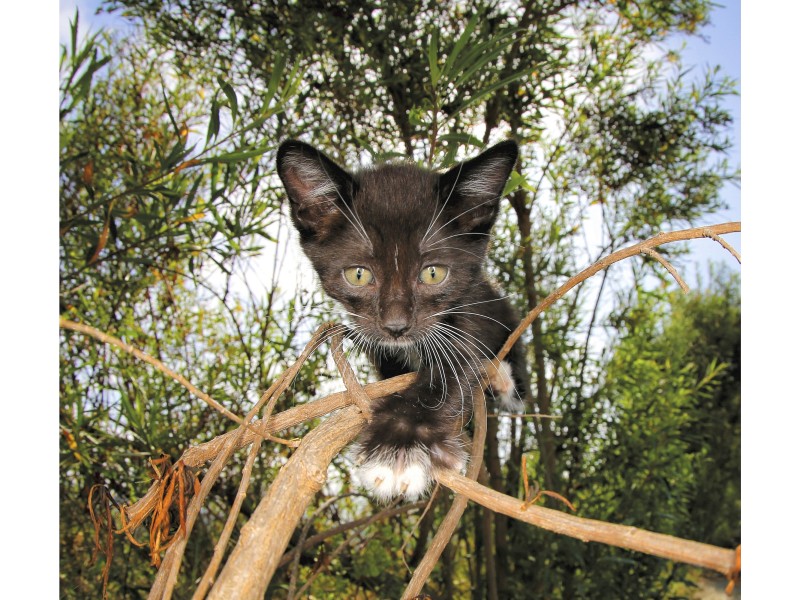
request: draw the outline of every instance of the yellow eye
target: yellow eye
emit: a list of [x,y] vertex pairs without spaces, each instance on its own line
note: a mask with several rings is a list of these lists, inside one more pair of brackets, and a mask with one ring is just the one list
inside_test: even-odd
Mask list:
[[419,281],[424,284],[433,285],[439,284],[443,282],[447,276],[448,272],[448,268],[442,265],[431,265],[423,268],[419,276]]
[[351,267],[344,270],[343,273],[345,278],[348,283],[354,286],[361,287],[365,286],[373,282],[374,278],[371,272],[367,269],[363,267]]

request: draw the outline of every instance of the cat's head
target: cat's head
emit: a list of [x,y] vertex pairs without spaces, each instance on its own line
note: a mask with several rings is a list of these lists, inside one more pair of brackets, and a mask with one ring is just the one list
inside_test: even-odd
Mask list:
[[315,148],[298,141],[286,141],[278,149],[277,166],[289,198],[291,218],[300,235],[300,243],[320,277],[323,288],[350,313],[352,325],[369,341],[383,348],[405,347],[422,340],[431,326],[447,318],[447,311],[469,301],[471,288],[484,280],[483,270],[490,230],[496,219],[502,191],[519,152],[514,141],[503,142],[441,174],[409,164],[385,164],[349,173]]

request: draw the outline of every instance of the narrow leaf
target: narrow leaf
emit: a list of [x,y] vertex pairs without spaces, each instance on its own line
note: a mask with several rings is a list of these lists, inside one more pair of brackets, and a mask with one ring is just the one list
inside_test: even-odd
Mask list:
[[458,39],[448,56],[442,70],[442,74],[445,78],[449,78],[450,70],[472,34],[476,26],[478,20],[478,16],[476,13],[470,20],[467,26]]
[[286,63],[286,57],[279,53],[276,58],[273,67],[265,98],[265,106],[268,106],[270,102],[274,97],[276,93],[285,69]]
[[219,106],[216,95],[215,95],[212,101],[210,118],[209,119],[208,131],[206,141],[207,144],[218,135],[220,126],[219,111]]
[[431,81],[434,86],[438,83],[440,72],[438,65],[438,31],[434,30],[430,37],[427,51],[429,66],[431,77]]
[[205,164],[212,163],[233,163],[252,158],[258,157],[262,155],[270,149],[269,145],[246,151],[240,151],[223,154],[203,159],[201,162]]
[[218,76],[217,80],[223,92],[228,100],[228,104],[232,114],[232,119],[235,123],[238,113],[238,100],[235,92],[232,86],[220,76]]

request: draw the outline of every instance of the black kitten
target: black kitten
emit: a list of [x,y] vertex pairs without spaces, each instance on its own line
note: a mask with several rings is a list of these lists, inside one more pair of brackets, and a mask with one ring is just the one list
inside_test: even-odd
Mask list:
[[[419,377],[406,391],[373,401],[373,417],[357,443],[358,480],[381,500],[403,495],[412,501],[427,491],[431,480],[431,465],[462,470],[466,459],[460,432],[472,413],[472,392],[482,378],[482,359],[493,358],[519,321],[509,303],[489,283],[484,268],[490,230],[497,216],[501,192],[518,156],[517,145],[512,140],[498,144],[480,155],[441,174],[408,164],[384,164],[350,174],[313,147],[296,140],[282,143],[277,156],[278,171],[289,196],[292,220],[300,235],[301,246],[318,273],[324,290],[344,307],[352,319],[350,338],[365,349],[383,378],[416,370]],[[492,392],[507,409],[519,409],[529,390],[522,348],[516,346],[497,372],[488,373]]]

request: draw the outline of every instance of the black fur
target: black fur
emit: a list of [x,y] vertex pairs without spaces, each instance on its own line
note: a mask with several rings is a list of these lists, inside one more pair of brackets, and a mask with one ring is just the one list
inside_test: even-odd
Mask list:
[[[480,360],[494,357],[519,320],[511,306],[488,281],[484,268],[490,230],[497,217],[501,192],[518,156],[516,143],[505,141],[442,174],[408,164],[385,164],[350,173],[311,146],[297,141],[286,141],[278,148],[277,168],[288,195],[293,223],[300,233],[301,246],[317,271],[324,290],[351,314],[352,339],[366,351],[383,378],[417,369],[420,375],[408,390],[374,401],[372,422],[366,427],[357,445],[358,461],[373,467],[372,473],[395,472],[400,482],[388,487],[382,475],[365,485],[384,498],[406,492],[403,474],[416,464],[430,482],[430,465],[460,469],[466,460],[459,433],[472,411],[472,392],[481,378]],[[515,346],[509,356],[518,398],[527,398],[528,379],[521,347]],[[361,287],[350,284],[343,272],[354,267],[368,268],[375,280]],[[424,284],[419,273],[432,265],[450,269],[441,284]],[[419,485],[411,484],[410,498],[420,495]]]

